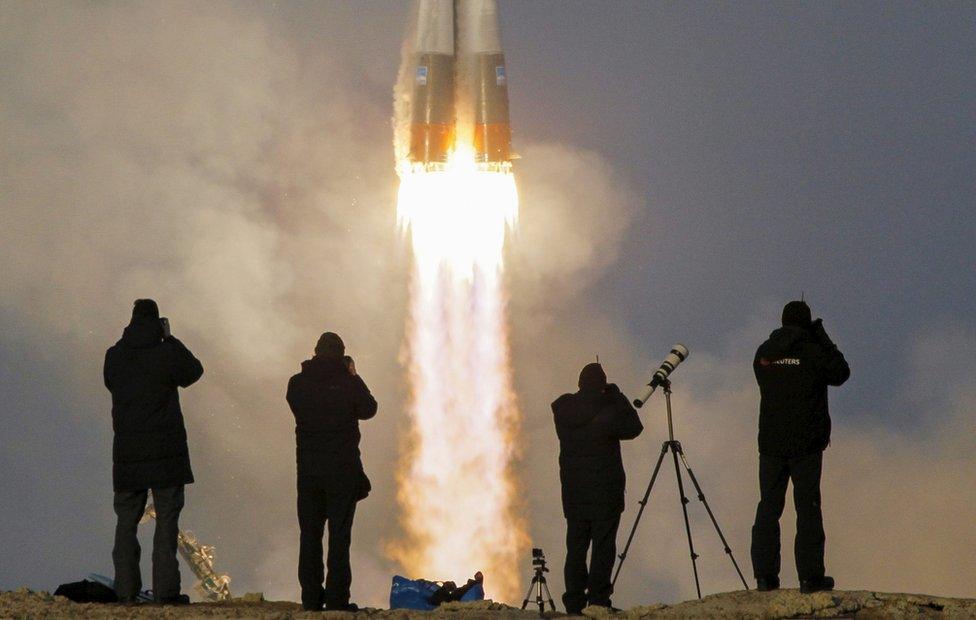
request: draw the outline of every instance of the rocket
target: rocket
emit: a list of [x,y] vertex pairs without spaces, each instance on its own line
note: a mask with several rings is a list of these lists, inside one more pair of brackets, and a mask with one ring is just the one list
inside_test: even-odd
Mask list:
[[436,166],[445,162],[459,143],[469,142],[479,163],[491,165],[509,162],[512,158],[506,71],[495,0],[418,0],[416,32],[413,48],[414,71],[412,84],[410,140],[409,156],[412,163]]

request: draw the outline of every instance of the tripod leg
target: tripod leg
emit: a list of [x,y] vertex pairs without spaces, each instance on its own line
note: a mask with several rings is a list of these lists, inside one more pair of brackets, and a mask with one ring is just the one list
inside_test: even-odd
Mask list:
[[545,588],[545,593],[552,611],[554,612],[556,611],[556,607],[546,581],[544,580],[541,585]]
[[524,610],[526,609],[529,603],[529,600],[536,585],[536,579],[537,578],[533,577],[528,590],[525,598],[522,605],[521,609]]
[[539,613],[540,617],[544,617],[545,609],[545,603],[543,599],[543,592],[544,576],[538,580],[537,589],[536,599],[536,603],[539,609]]
[[681,504],[692,563],[698,598],[701,599],[700,583],[697,568],[697,560],[698,556],[695,551],[691,532],[687,509],[687,505],[689,501],[685,495],[683,485],[680,467],[678,463],[678,454],[681,453],[681,447],[679,442],[669,442],[672,453]]
[[683,451],[681,453],[681,460],[698,494],[698,498],[703,504],[724,547],[725,553],[729,556],[738,575],[746,590],[750,590],[739,567],[732,551],[707,501],[699,483],[688,463]]
[[640,520],[648,502],[649,496],[654,485],[668,448],[668,442],[664,442],[650,480],[642,499],[639,502],[640,507],[623,550],[619,555],[619,561],[611,585],[615,585],[635,535]]

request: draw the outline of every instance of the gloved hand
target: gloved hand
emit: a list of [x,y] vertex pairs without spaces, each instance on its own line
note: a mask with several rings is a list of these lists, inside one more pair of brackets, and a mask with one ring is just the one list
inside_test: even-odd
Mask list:
[[621,393],[619,388],[616,384],[612,383],[608,383],[605,389],[605,393],[610,394],[619,394]]
[[827,349],[832,349],[837,347],[832,341],[826,332],[823,326],[823,322],[822,318],[817,318],[811,322],[810,329],[811,333],[816,341],[823,347]]

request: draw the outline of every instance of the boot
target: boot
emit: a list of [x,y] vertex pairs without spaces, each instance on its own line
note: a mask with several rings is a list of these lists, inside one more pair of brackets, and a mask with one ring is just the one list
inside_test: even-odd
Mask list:
[[829,591],[833,590],[835,583],[833,578],[829,576],[824,576],[816,579],[801,580],[800,585],[800,592],[807,594],[822,591]]
[[756,577],[756,589],[761,592],[776,590],[780,588],[780,582],[778,576],[773,576],[769,577]]

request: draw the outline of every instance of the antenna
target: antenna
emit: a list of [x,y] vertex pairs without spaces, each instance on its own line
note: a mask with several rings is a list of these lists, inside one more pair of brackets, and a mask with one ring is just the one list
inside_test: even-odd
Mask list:
[[803,302],[805,301],[804,298],[804,293],[801,289],[801,300],[799,301]]

